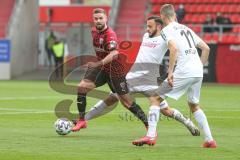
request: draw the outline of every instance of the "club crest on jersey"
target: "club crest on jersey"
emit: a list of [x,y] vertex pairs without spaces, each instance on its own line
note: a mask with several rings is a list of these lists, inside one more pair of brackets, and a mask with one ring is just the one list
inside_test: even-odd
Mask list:
[[99,38],[99,43],[102,44],[103,44],[104,39],[103,38]]
[[111,48],[116,48],[117,43],[114,41],[110,41],[109,46]]

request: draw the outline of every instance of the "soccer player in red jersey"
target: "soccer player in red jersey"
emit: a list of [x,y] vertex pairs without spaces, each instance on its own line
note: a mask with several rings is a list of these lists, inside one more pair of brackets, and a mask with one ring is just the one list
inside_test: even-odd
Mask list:
[[86,96],[88,92],[95,88],[103,85],[107,83],[112,91],[113,93],[117,93],[119,99],[123,105],[127,108],[144,123],[145,127],[148,128],[148,120],[146,115],[140,107],[133,100],[130,96],[125,77],[125,71],[123,62],[119,58],[118,46],[116,34],[111,28],[107,26],[107,21],[106,10],[99,8],[93,9],[93,16],[94,26],[92,30],[93,47],[94,47],[98,61],[96,62],[88,62],[87,65],[88,69],[84,77],[81,81],[78,86],[78,90],[77,105],[80,117],[76,125],[72,129],[72,131],[78,131],[82,128],[87,128],[87,121],[83,118],[85,117],[86,103]]

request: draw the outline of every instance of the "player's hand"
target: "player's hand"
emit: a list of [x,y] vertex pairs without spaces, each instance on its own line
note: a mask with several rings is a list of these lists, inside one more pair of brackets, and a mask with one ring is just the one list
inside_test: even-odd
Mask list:
[[173,87],[173,74],[172,73],[168,73],[167,81],[168,81],[169,86]]
[[157,77],[157,82],[160,87],[161,85],[163,82],[163,81],[167,79],[168,75],[168,73],[165,73],[163,74],[159,77]]

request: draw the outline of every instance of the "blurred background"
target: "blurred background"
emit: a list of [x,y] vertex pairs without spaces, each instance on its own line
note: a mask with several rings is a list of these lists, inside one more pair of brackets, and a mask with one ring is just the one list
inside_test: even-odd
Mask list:
[[[148,16],[154,14],[159,15],[159,8],[165,3],[170,3],[174,4],[177,14],[179,22],[185,24],[191,28],[211,46],[211,52],[208,64],[204,66],[205,82],[229,83],[240,84],[240,0],[0,0],[0,80],[7,80],[13,79],[20,80],[47,80],[50,74],[57,65],[74,57],[85,55],[94,55],[91,39],[91,34],[92,10],[98,6],[107,10],[109,18],[109,25],[116,31],[119,41],[131,41],[133,44],[128,54],[133,55],[137,53],[141,40],[142,36],[145,31],[145,21]],[[80,65],[80,61],[76,58],[66,65],[64,69],[67,74]],[[63,46],[64,52],[59,51],[57,48]],[[168,57],[166,56],[164,62],[166,65]],[[56,54],[61,61],[56,60]],[[78,79],[77,73],[75,78]]]

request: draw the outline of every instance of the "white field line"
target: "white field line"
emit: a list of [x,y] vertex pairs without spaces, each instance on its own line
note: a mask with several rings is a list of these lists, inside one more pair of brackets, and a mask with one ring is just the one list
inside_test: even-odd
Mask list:
[[[46,112],[10,112],[0,113],[0,115],[16,115],[31,114],[52,114],[55,112],[44,111]],[[206,118],[215,119],[222,119],[222,120],[226,119],[230,119],[234,120],[239,119],[240,121],[240,117],[234,117],[226,116],[222,117],[216,116],[209,116]],[[106,115],[120,115],[117,113],[109,113]]]
[[[68,99],[67,98],[71,99],[71,96],[70,98],[65,96],[33,96],[31,97],[28,96],[24,97],[0,97],[0,101],[16,100],[34,100],[43,99],[41,100],[48,99],[57,99],[64,98]],[[205,109],[204,111],[211,112],[211,111],[216,112],[239,112],[240,110],[240,108],[239,110],[237,106],[236,110],[234,106],[234,109],[222,110],[224,109],[210,110]],[[121,110],[119,111],[123,112],[126,110]],[[186,112],[185,111],[184,108],[182,111]],[[2,109],[4,108],[0,108],[0,110]],[[181,108],[180,106],[179,108]]]
[[[44,110],[35,110],[19,109],[14,109],[0,108],[0,112],[1,110],[8,111],[15,111],[13,112],[6,112],[0,113],[0,115],[12,115],[29,114],[51,114],[49,113],[53,114],[55,113],[54,111]],[[240,119],[240,117],[228,116],[222,116],[224,117],[216,116],[207,116],[208,118],[217,119],[234,119],[232,120]],[[129,113],[124,110],[121,112],[122,111],[115,112],[111,112],[107,114],[111,115],[117,115],[124,116],[125,112],[127,113]],[[128,114],[131,115],[131,113]]]
[[[42,112],[47,111],[49,112],[54,110],[35,110],[20,108],[6,108],[0,107],[0,112],[1,110],[4,111],[10,111],[25,112],[23,111],[28,112],[39,112],[37,111]],[[205,110],[203,111],[212,112],[240,112],[240,109],[235,109],[237,110],[233,109],[235,110]],[[124,109],[125,110],[120,109],[122,110],[118,110],[118,112],[115,111],[115,113],[120,114],[118,113],[123,113],[127,111],[128,113],[128,110]]]
[[0,97],[0,101],[16,100],[29,100],[44,99],[53,99],[62,98],[62,96],[34,96],[30,97],[26,96],[27,97]]
[[14,115],[27,114],[49,114],[49,113],[53,114],[55,112],[51,111],[36,111],[34,112],[8,112],[0,113],[0,115]]

